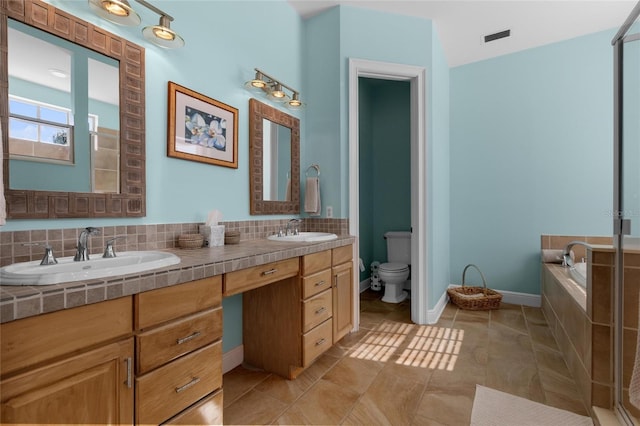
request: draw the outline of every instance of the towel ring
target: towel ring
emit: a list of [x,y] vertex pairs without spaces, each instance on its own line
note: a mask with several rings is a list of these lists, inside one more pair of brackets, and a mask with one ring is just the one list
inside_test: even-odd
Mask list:
[[315,169],[318,177],[320,176],[320,168],[318,164],[312,164],[307,168],[305,172],[305,176],[308,177],[309,170],[311,169]]

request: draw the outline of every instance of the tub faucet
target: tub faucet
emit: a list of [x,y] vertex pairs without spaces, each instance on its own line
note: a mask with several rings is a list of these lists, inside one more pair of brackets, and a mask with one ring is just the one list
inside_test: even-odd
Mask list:
[[[299,231],[298,227],[299,225],[302,221],[303,220],[298,218],[294,218],[290,220],[289,220],[286,226],[285,236],[290,235],[298,235]],[[292,225],[294,225],[293,231],[290,230]]]
[[89,260],[88,245],[88,237],[94,235],[100,234],[100,229],[93,227],[86,227],[80,234],[78,241],[77,249],[76,253],[74,257],[74,261],[84,261]]
[[593,247],[592,246],[582,241],[574,241],[570,242],[565,246],[563,256],[564,264],[569,267],[573,267],[574,265],[574,261],[571,257],[571,248],[575,245],[580,245],[585,247],[589,249]]

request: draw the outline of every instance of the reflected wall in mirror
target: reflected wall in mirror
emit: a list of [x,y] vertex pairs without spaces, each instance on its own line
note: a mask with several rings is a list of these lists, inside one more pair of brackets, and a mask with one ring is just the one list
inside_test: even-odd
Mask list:
[[10,169],[9,184],[10,189],[119,193],[119,81],[117,61],[9,18],[8,25],[9,122],[8,127]]
[[263,200],[268,201],[291,201],[291,187],[290,183],[291,175],[291,129],[271,121],[265,118],[263,121],[263,159],[262,163],[263,177]]
[[8,218],[117,217],[137,217],[145,215],[145,156],[144,49],[39,0],[19,0],[0,3],[0,47],[2,54],[0,64],[0,123],[2,128],[4,179]]
[[250,115],[249,120],[250,160],[250,214],[296,214],[300,212],[299,176],[300,170],[299,148],[300,138],[300,132],[299,119],[254,99],[250,99],[249,104]]

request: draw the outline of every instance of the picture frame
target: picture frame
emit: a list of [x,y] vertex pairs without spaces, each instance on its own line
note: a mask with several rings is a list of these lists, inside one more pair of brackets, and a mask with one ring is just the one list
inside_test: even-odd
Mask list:
[[238,109],[192,90],[173,82],[168,81],[168,113],[167,156],[172,157],[238,169]]

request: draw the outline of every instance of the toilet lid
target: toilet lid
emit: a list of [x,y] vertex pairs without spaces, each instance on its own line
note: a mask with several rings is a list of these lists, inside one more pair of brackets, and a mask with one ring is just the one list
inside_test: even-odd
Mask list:
[[408,265],[407,264],[397,263],[385,263],[380,265],[379,270],[382,270],[392,272],[397,272],[402,271],[408,269]]

